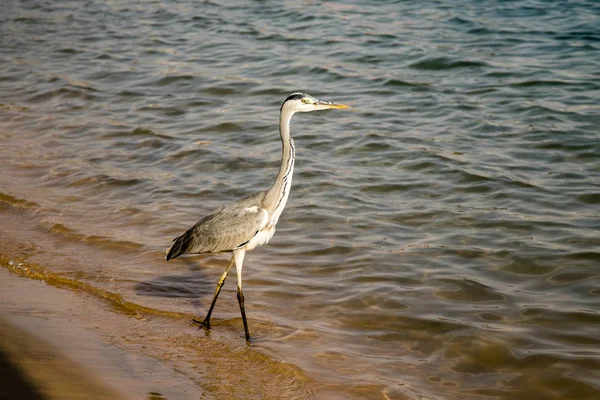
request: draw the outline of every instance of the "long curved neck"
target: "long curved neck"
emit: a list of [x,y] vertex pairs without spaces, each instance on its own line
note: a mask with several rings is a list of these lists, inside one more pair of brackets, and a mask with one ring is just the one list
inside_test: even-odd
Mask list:
[[287,201],[291,187],[295,156],[294,142],[290,135],[290,123],[293,113],[288,110],[284,107],[281,111],[280,116],[280,132],[282,143],[282,159],[280,168],[274,183],[271,188],[267,191],[265,198],[265,205],[270,214],[273,214],[274,223],[276,223]]

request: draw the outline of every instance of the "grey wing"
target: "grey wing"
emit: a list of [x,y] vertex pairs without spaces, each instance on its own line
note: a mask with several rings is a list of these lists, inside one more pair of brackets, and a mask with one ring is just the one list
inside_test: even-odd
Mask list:
[[251,206],[245,201],[240,201],[218,209],[212,212],[183,234],[175,239],[173,244],[167,251],[167,261],[182,254],[189,253],[197,254],[202,253],[214,253],[234,250],[248,243],[259,231],[265,227],[268,221],[268,212],[263,208],[256,206]]

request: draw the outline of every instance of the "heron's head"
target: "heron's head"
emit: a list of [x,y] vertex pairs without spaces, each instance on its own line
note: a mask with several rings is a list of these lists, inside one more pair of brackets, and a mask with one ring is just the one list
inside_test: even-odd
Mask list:
[[337,108],[338,109],[350,108],[349,106],[317,99],[310,95],[303,93],[293,93],[282,103],[281,111],[285,110],[293,113],[296,112],[307,112],[320,110],[333,109]]

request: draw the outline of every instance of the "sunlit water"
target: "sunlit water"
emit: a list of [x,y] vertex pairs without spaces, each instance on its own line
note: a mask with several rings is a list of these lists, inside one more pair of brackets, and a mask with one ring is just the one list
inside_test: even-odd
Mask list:
[[[277,126],[280,103],[295,90],[353,106],[352,110],[295,115],[291,125],[298,154],[292,194],[271,243],[246,256],[244,272],[246,308],[257,352],[298,367],[314,392],[285,387],[287,397],[399,398],[600,398],[600,141],[600,7],[596,1],[382,2],[358,1],[324,2],[59,1],[6,1],[0,5],[1,200],[25,211],[51,234],[84,245],[92,262],[53,272],[119,296],[138,306],[183,316],[205,313],[228,255],[164,261],[164,251],[174,238],[215,207],[270,186],[278,168],[281,149]],[[234,278],[230,277],[215,310],[211,335],[215,342],[243,343],[243,329],[236,300]],[[256,381],[278,375],[277,370],[256,370]],[[160,342],[167,349],[181,344],[175,340]]]

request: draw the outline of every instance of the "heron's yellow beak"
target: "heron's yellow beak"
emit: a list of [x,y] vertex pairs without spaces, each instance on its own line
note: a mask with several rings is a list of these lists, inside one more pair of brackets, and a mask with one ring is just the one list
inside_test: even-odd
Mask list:
[[329,108],[336,109],[343,109],[352,108],[349,106],[344,104],[334,103],[329,105]]
[[342,104],[331,102],[319,100],[318,99],[316,105],[322,106],[323,109],[344,109],[351,108],[350,106]]

